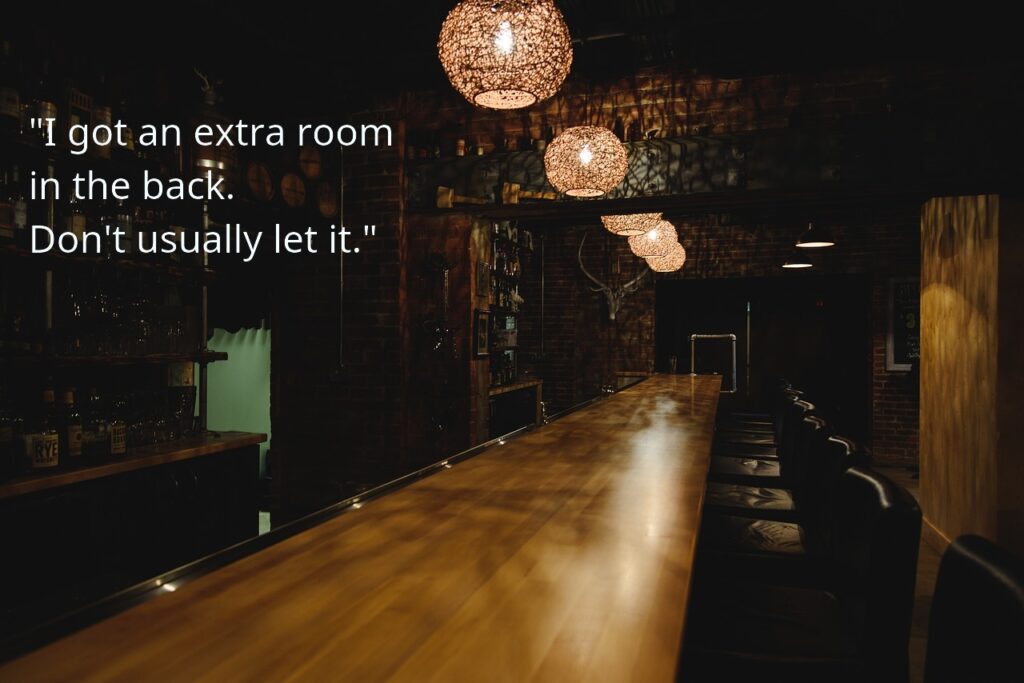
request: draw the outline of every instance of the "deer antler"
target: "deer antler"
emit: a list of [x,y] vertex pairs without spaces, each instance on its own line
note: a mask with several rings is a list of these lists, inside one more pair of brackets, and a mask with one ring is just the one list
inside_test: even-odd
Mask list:
[[201,90],[204,92],[208,91],[211,87],[209,79],[206,75],[199,71],[198,67],[194,67],[193,70],[196,75],[200,78],[203,84]]
[[582,272],[593,282],[598,285],[598,288],[592,288],[592,291],[611,291],[610,287],[599,280],[595,277],[585,268],[582,257],[582,251],[585,240],[587,236],[585,232],[580,242],[578,250],[578,259]]
[[645,263],[643,270],[633,279],[626,283],[622,287],[623,290],[629,292],[635,291],[639,286],[640,281],[650,272],[649,265]]

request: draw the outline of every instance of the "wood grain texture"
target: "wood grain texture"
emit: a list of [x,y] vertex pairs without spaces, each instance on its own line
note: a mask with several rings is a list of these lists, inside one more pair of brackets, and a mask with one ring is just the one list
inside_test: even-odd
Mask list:
[[921,392],[921,504],[928,525],[947,541],[967,532],[981,535],[1024,555],[1024,452],[1018,438],[1024,406],[1024,355],[1020,352],[1024,329],[1024,310],[1019,292],[1024,291],[1024,213],[1021,202],[1000,195],[936,198],[926,203],[922,211]]
[[128,458],[89,467],[50,474],[26,476],[0,484],[0,499],[8,498],[61,487],[114,475],[209,455],[264,442],[267,438],[266,434],[239,432],[212,432],[202,435],[134,449]]
[[672,681],[683,627],[721,378],[661,375],[382,498],[109,619],[0,668],[1,680],[143,681],[296,680],[495,681]]
[[922,238],[920,419],[921,502],[924,515],[945,536],[952,539],[963,533],[977,533],[992,539],[996,538],[995,500],[996,496],[998,286],[998,196],[934,198],[923,205],[921,222]]

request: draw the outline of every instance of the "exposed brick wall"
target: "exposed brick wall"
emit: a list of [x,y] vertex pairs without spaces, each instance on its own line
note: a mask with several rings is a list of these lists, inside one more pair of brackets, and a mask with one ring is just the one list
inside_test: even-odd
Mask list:
[[609,320],[607,300],[603,294],[591,291],[592,283],[581,273],[577,257],[580,241],[586,233],[582,258],[589,272],[603,282],[615,285],[628,281],[638,274],[640,263],[630,252],[624,240],[616,238],[598,226],[572,226],[543,232],[543,256],[538,249],[525,272],[520,291],[525,300],[521,318],[520,343],[523,354],[540,353],[540,283],[542,263],[544,278],[544,356],[537,370],[545,379],[544,394],[550,412],[564,409],[599,394],[603,385],[615,385],[618,371],[648,371],[654,361],[654,278],[649,276],[642,279],[638,290],[625,298],[614,322]]

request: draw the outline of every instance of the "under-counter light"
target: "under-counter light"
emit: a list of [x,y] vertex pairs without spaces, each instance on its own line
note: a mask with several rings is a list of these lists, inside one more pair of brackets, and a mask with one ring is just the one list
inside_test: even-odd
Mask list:
[[813,223],[809,223],[807,229],[798,239],[795,246],[799,248],[825,248],[834,246],[835,242],[828,233],[828,232],[821,228],[815,229]]

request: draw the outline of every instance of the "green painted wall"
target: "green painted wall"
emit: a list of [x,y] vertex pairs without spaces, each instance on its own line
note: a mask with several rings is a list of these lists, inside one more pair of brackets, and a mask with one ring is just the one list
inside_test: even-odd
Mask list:
[[[208,345],[210,349],[229,353],[228,361],[213,363],[209,365],[208,426],[212,431],[244,431],[271,434],[270,407],[270,363],[271,331],[267,329],[242,329],[233,334],[221,329],[215,329],[213,337]],[[260,458],[261,475],[265,472],[266,453],[269,446],[269,440],[261,445]]]

